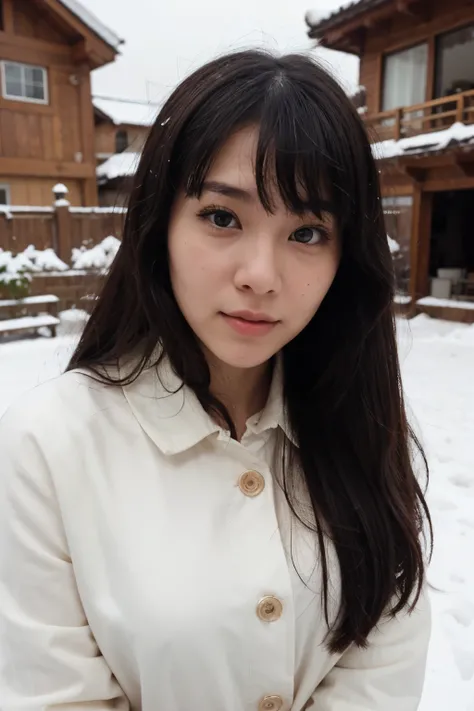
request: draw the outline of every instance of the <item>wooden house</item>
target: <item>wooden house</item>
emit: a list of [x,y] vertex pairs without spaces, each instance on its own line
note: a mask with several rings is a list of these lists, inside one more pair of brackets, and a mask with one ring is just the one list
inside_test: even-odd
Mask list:
[[15,205],[49,205],[52,201],[52,187],[58,183],[66,183],[69,189],[69,199],[73,205],[84,206],[97,204],[96,160],[95,156],[94,117],[90,81],[91,71],[113,61],[122,41],[76,0],[0,0],[0,203]]
[[126,201],[129,191],[132,177],[147,136],[159,110],[159,105],[150,102],[94,96],[95,140],[96,161],[98,166],[97,175],[100,205],[105,206],[123,205]]
[[158,105],[143,101],[133,101],[128,99],[99,96],[93,96],[95,128],[95,149],[97,164],[102,163],[113,155],[128,152],[140,153],[159,109]]
[[358,0],[323,19],[307,17],[309,35],[321,46],[357,55],[360,59],[360,88],[358,92],[358,109],[365,119],[379,166],[388,233],[399,245],[398,262],[399,288],[431,313],[441,313],[445,317],[458,310],[457,317],[474,320],[474,1],[467,0]]

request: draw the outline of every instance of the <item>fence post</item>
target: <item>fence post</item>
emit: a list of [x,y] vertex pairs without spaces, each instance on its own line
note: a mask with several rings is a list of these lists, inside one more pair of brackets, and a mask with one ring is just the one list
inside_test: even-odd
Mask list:
[[70,204],[66,197],[69,191],[64,184],[58,184],[53,187],[53,192],[55,199],[53,204],[55,212],[54,216],[56,239],[55,250],[59,258],[68,264],[70,263],[72,247],[72,222],[70,210]]
[[402,133],[402,108],[397,108],[395,111],[395,140],[400,140]]
[[457,101],[456,120],[457,122],[464,123],[464,107],[465,109],[464,102],[465,96],[461,93],[458,97]]

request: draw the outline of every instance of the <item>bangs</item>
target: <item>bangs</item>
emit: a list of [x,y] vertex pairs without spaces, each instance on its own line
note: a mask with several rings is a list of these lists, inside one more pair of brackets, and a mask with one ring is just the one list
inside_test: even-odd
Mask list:
[[[193,119],[185,130],[176,163],[178,169],[174,184],[182,186],[188,196],[199,197],[210,168],[219,151],[230,137],[239,130],[254,125],[260,130],[255,157],[255,173],[256,185],[261,203],[268,212],[274,212],[275,207],[272,195],[278,194],[288,211],[297,214],[311,212],[321,218],[323,211],[332,213],[340,227],[347,224],[353,212],[353,198],[357,182],[354,178],[354,163],[349,146],[345,151],[337,121],[328,117],[308,89],[288,80],[283,76],[274,78],[264,86],[223,88],[220,96],[215,95],[198,109]],[[216,111],[216,101],[220,108]]]

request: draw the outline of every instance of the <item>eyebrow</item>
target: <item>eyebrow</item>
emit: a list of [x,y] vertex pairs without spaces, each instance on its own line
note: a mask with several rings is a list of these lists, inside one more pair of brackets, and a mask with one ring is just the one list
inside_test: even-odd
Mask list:
[[254,192],[250,191],[225,183],[217,181],[205,181],[202,187],[202,192],[212,192],[232,198],[243,200],[247,202],[252,201],[255,197]]
[[[256,190],[250,190],[250,191],[219,181],[205,181],[202,186],[202,192],[211,192],[247,202],[251,202],[256,198],[257,192]],[[321,213],[326,213],[330,216],[333,217],[335,213],[334,205],[329,201],[324,200],[319,203],[319,209]],[[307,211],[309,212],[313,212],[308,204]]]

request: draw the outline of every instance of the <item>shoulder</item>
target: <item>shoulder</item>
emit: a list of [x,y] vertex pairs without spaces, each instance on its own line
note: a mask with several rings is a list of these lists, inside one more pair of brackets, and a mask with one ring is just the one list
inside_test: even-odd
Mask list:
[[85,431],[96,416],[110,408],[119,407],[125,401],[121,387],[107,385],[101,382],[92,374],[82,371],[72,371],[63,374],[38,386],[17,398],[0,419],[0,445],[3,451],[37,442],[53,447],[57,446],[67,435],[77,430]]

